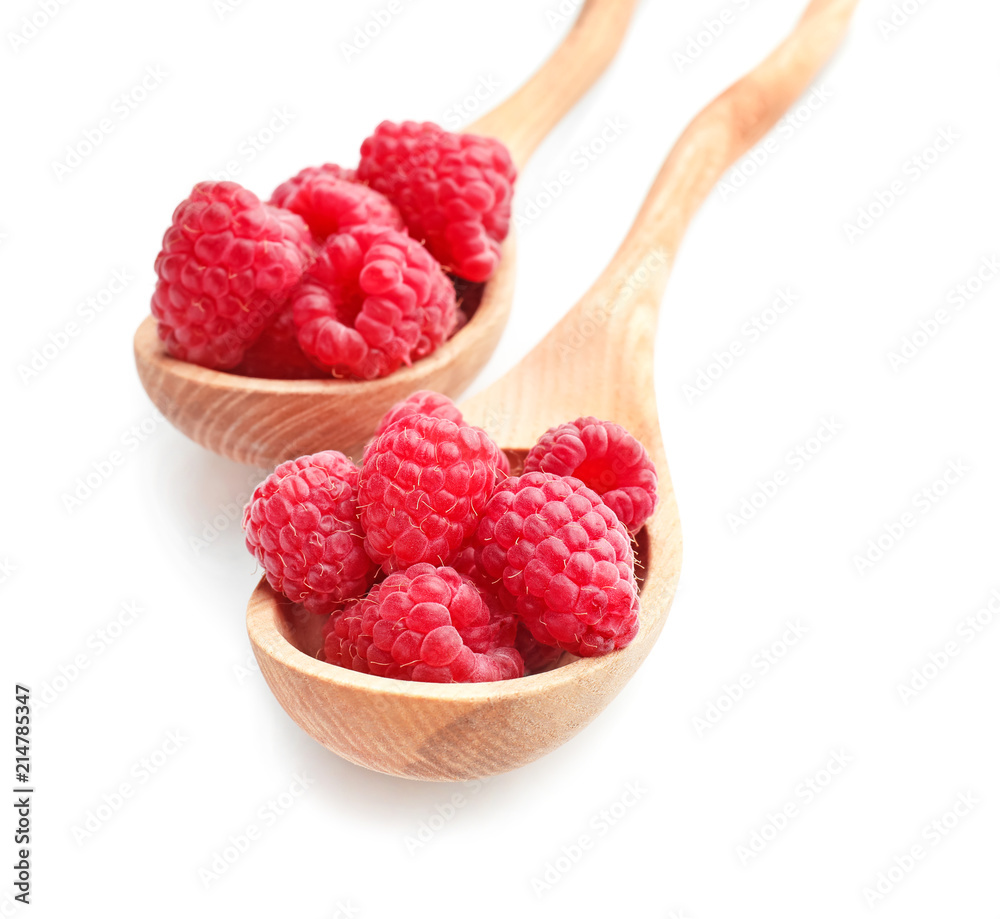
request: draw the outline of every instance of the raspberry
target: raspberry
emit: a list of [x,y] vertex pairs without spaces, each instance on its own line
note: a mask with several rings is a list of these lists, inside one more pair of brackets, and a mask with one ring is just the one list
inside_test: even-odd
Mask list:
[[564,653],[561,648],[548,646],[536,640],[528,628],[522,623],[518,623],[514,645],[521,655],[524,662],[525,675],[529,675],[542,672],[550,668]]
[[444,395],[430,390],[422,390],[414,392],[404,400],[394,405],[383,417],[375,431],[376,437],[385,431],[396,421],[414,414],[420,414],[449,419],[457,424],[463,423],[463,418],[459,410],[451,399]]
[[600,655],[629,644],[638,631],[638,590],[634,575],[634,557],[628,533],[613,512],[595,492],[576,479],[534,472],[503,480],[495,490],[482,515],[475,538],[477,562],[487,576],[497,582],[497,593],[508,608],[513,608],[538,641],[585,657]]
[[323,629],[323,647],[322,658],[327,662],[359,672],[370,673],[367,662],[366,652],[370,644],[370,637],[363,640],[361,636],[362,613],[370,597],[377,596],[378,586],[375,586],[366,598],[348,600],[341,610],[333,612]]
[[476,550],[474,546],[468,545],[457,554],[451,565],[456,571],[473,581],[485,596],[491,596],[495,594],[495,584],[482,570],[479,566],[476,557]]
[[367,225],[351,228],[327,240],[305,278],[293,294],[294,316],[301,348],[313,361],[337,375],[369,379],[385,376],[402,365],[429,354],[448,337],[456,322],[456,306],[453,287],[432,257],[410,237],[394,229]]
[[363,536],[357,517],[358,468],[338,451],[326,451],[283,463],[257,487],[246,508],[243,521],[247,548],[264,567],[268,582],[274,589],[316,613],[329,613],[340,602],[364,594],[375,579],[375,567],[364,551]]
[[287,201],[304,185],[327,180],[336,180],[357,183],[356,170],[346,169],[330,162],[319,166],[307,167],[301,170],[294,176],[279,185],[272,194],[269,204],[280,207],[287,207]]
[[369,224],[389,227],[399,230],[404,230],[404,223],[398,211],[386,197],[373,189],[354,180],[354,173],[332,164],[315,167],[308,167],[278,187],[271,196],[270,204],[284,208],[301,216],[315,236],[320,240],[355,226]]
[[498,479],[509,477],[511,473],[511,468],[509,459],[504,451],[501,449],[499,452],[499,457],[498,468],[499,474]]
[[[420,414],[452,420],[457,424],[465,423],[461,412],[450,398],[442,394],[428,390],[420,390],[413,393],[404,400],[396,404],[384,415],[375,432],[376,437],[385,431],[396,421],[414,414]],[[511,469],[509,460],[504,451],[499,450],[498,469],[502,476],[510,476]]]
[[241,361],[231,372],[245,376],[272,379],[310,379],[321,378],[327,375],[309,360],[299,345],[290,301],[265,330],[260,337],[245,353]]
[[154,265],[158,278],[151,306],[158,323],[158,332],[171,356],[216,369],[232,369],[281,309],[288,294],[303,273],[311,245],[308,230],[301,218],[261,203],[254,194],[233,182],[202,182],[176,209]]
[[[518,634],[518,623],[515,616],[504,608],[497,595],[496,586],[480,569],[476,560],[474,547],[468,545],[456,557],[451,567],[474,584],[486,603],[490,613],[489,631],[482,636],[481,640],[490,648],[502,646],[515,646],[515,641]],[[476,646],[469,641],[474,650],[486,650]]]
[[549,429],[527,455],[524,466],[524,472],[542,471],[558,475],[573,476],[597,492],[631,533],[636,534],[653,512],[657,502],[657,477],[655,467],[644,446],[620,425],[590,417],[584,417]]
[[433,122],[396,124],[384,121],[362,145],[357,177],[385,195],[399,210],[412,236],[424,243],[437,260],[449,270],[471,281],[485,281],[492,275],[500,259],[500,243],[508,234],[516,169],[505,146],[493,138],[447,132]]
[[422,561],[442,565],[450,564],[476,527],[479,514],[486,505],[498,475],[499,450],[482,429],[427,415],[411,415],[398,421],[368,444],[363,455],[358,500],[366,548],[370,556],[388,571],[403,569]]
[[512,646],[493,647],[477,652],[477,637],[489,629],[490,614],[484,599],[471,581],[450,568],[419,564],[391,574],[363,600],[347,606],[341,614],[335,614],[325,628],[324,657],[330,662],[390,678],[428,682],[482,682],[514,678],[523,675],[523,660]]
[[289,210],[269,204],[262,205],[265,209],[285,230],[286,236],[296,244],[303,258],[304,271],[315,260],[318,246],[317,241],[305,223],[303,218]]

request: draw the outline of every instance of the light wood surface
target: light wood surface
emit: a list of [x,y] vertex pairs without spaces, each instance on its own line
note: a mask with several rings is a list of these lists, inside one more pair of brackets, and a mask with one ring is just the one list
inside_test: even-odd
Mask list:
[[[394,404],[418,389],[432,389],[453,396],[460,394],[494,351],[508,319],[512,301],[515,267],[513,236],[504,243],[499,269],[486,286],[480,306],[466,326],[431,355],[378,381],[353,381],[328,379],[299,381],[263,380],[204,368],[171,358],[157,336],[155,319],[148,317],[140,326],[133,341],[139,379],[153,402],[177,429],[206,448],[239,462],[268,469],[287,459],[332,448],[356,457],[384,413]],[[538,145],[604,71],[619,48],[637,0],[587,0],[567,36],[543,66],[517,92],[466,130],[497,137],[506,143],[520,170]]]
[[[760,139],[805,89],[842,38],[857,0],[814,0],[790,37],[755,70],[721,95],[692,121],[666,160],[628,236],[594,287],[517,367],[490,388],[461,406],[468,419],[485,425],[507,447],[524,450],[550,425],[589,413],[620,422],[644,442],[658,466],[661,501],[655,514],[640,536],[639,557],[644,564],[639,635],[627,648],[599,658],[571,660],[548,672],[511,681],[483,684],[420,684],[359,674],[315,660],[319,623],[280,601],[263,580],[249,600],[247,626],[263,675],[282,706],[315,739],[348,760],[382,772],[416,779],[463,780],[509,771],[534,760],[567,741],[606,707],[645,659],[662,630],[678,583],[682,546],[680,524],[659,428],[653,388],[653,350],[658,308],[674,256],[690,218],[726,168]],[[618,299],[623,283],[632,278],[637,290],[625,300]],[[649,275],[640,283],[644,263]]]
[[587,0],[566,37],[546,63],[515,93],[466,129],[469,133],[498,137],[504,140],[519,171],[524,167],[539,144],[596,81],[615,57],[626,32],[638,0]]

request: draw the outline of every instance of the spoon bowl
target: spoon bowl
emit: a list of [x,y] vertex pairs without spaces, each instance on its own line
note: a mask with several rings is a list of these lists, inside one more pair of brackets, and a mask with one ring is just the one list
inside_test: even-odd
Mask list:
[[[482,300],[468,323],[432,354],[383,378],[367,381],[331,379],[279,380],[249,377],[202,367],[170,357],[157,335],[155,318],[146,317],[133,338],[136,364],[142,386],[163,415],[185,435],[214,452],[247,465],[269,468],[289,458],[333,448],[355,457],[387,409],[416,390],[431,389],[453,396],[460,394],[491,355],[505,327],[512,303],[515,272],[514,243],[511,235],[503,243],[498,270],[484,286]],[[543,139],[605,70],[620,46],[637,0],[587,0],[571,30],[546,63],[513,95],[466,129],[471,133],[495,137],[506,144],[519,173]]]
[[315,739],[344,758],[371,769],[407,778],[460,781],[506,772],[533,761],[560,746],[588,724],[609,704],[646,658],[663,629],[679,580],[682,550],[680,522],[660,431],[654,396],[653,352],[658,310],[671,265],[689,221],[724,170],[766,133],[809,83],[840,42],[858,0],[813,0],[790,36],[764,62],[707,106],[685,130],[664,164],[625,241],[593,287],[522,362],[492,386],[459,406],[467,421],[485,427],[506,449],[514,464],[548,427],[586,414],[621,423],[646,447],[658,470],[660,502],[639,536],[637,556],[642,576],[639,635],[626,647],[601,657],[576,659],[566,654],[554,669],[513,680],[478,684],[436,684],[408,682],[361,674],[317,660],[322,619],[295,607],[261,581],[248,602],[247,625],[254,652],[267,683],[286,712]]

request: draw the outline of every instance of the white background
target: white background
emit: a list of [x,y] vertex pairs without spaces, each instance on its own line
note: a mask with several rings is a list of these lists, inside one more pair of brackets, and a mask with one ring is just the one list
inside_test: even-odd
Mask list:
[[[733,193],[714,192],[690,230],[665,299],[657,353],[657,396],[686,538],[681,588],[663,636],[641,671],[597,722],[547,759],[479,786],[415,783],[366,772],[327,753],[287,719],[253,668],[244,626],[244,604],[258,576],[234,518],[260,473],[211,455],[155,419],[132,366],[131,335],[148,309],[155,255],[173,209],[195,182],[237,160],[240,181],[263,196],[302,166],[329,160],[353,166],[361,140],[382,118],[467,122],[462,102],[484,80],[500,83],[487,104],[498,102],[532,72],[564,34],[556,0],[409,0],[370,46],[346,59],[342,47],[383,3],[246,0],[221,13],[212,0],[71,2],[15,52],[10,37],[39,6],[12,0],[3,6],[0,256],[5,304],[0,349],[6,439],[0,544],[4,687],[19,681],[56,700],[34,716],[34,904],[22,915],[387,917],[404,915],[733,917],[996,916],[1000,755],[997,737],[1000,621],[984,611],[979,632],[962,625],[998,591],[997,279],[956,312],[954,289],[999,251],[997,9],[986,0],[910,0],[896,32],[881,30],[892,0],[863,0],[845,47],[818,81],[826,101],[774,138],[768,158]],[[516,301],[508,331],[476,388],[512,365],[586,289],[622,238],[667,148],[696,110],[765,54],[791,26],[803,2],[646,2],[610,72],[540,149],[518,184],[516,215],[564,168],[575,181],[521,229]],[[897,370],[888,355],[942,306],[950,321]],[[725,6],[735,18],[689,65],[674,55]],[[855,559],[907,511],[915,523],[863,574]],[[114,128],[69,175],[53,168],[105,116]],[[124,460],[82,503],[69,508],[66,496],[115,449]],[[925,853],[873,907],[864,895],[915,844]],[[904,193],[859,237],[844,230],[895,181]],[[742,328],[787,289],[795,303],[755,342]],[[698,398],[685,391],[734,340],[745,350]],[[114,101],[157,66],[167,75],[126,118]],[[730,517],[780,470],[788,479],[735,533]],[[275,107],[291,114],[285,129],[250,161],[245,141],[268,125]],[[98,316],[77,312],[119,270],[132,279]],[[217,879],[203,873],[252,824],[260,835]],[[21,370],[74,320],[79,333],[32,377]],[[905,703],[898,688],[940,651],[947,665]],[[585,171],[580,163],[609,117],[626,128]],[[753,858],[741,851],[789,803],[795,813]],[[968,471],[928,503],[917,497],[953,464]],[[262,815],[304,772],[309,787],[277,816]],[[838,433],[810,456],[810,437],[830,418]],[[923,152],[942,130],[954,137],[931,164]],[[946,814],[963,793],[977,803],[955,824]],[[848,764],[834,777],[822,770],[835,753]],[[13,856],[6,807],[4,865]],[[782,646],[789,623],[806,634]]]

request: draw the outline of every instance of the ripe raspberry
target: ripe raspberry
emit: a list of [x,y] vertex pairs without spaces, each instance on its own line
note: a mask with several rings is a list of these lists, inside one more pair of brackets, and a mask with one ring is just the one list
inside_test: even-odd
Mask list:
[[327,164],[317,167],[308,167],[278,187],[271,196],[270,204],[284,208],[301,216],[315,236],[321,241],[332,235],[353,227],[368,224],[390,227],[399,230],[404,230],[404,223],[398,211],[384,195],[365,185],[356,182],[354,173],[333,164]]
[[359,490],[360,516],[369,555],[389,572],[421,562],[449,565],[474,530],[498,475],[499,450],[482,429],[427,415],[412,415],[398,421],[366,446],[363,457]]
[[[324,656],[329,662],[391,678],[428,682],[482,682],[514,678],[523,675],[523,660],[512,646],[487,647],[481,644],[481,636],[489,631],[490,614],[484,599],[472,582],[451,568],[420,564],[391,574],[364,599],[333,616],[325,629]],[[483,651],[475,650],[476,645],[488,648]]]
[[268,204],[262,205],[265,209],[285,230],[286,236],[295,242],[303,258],[304,271],[315,260],[318,248],[318,242],[302,218],[290,210]]
[[[490,613],[489,631],[480,639],[487,647],[514,646],[519,631],[516,617],[504,608],[497,594],[496,584],[480,569],[476,560],[474,546],[466,546],[456,557],[451,567],[474,584],[485,601]],[[467,642],[475,650],[487,650],[473,644],[466,635]]]
[[326,451],[283,463],[258,486],[246,508],[243,521],[247,548],[264,567],[269,584],[290,599],[299,602],[314,613],[329,613],[339,602],[365,594],[375,577],[375,567],[364,551],[363,536],[357,517],[357,467],[338,451]]
[[457,554],[450,566],[462,575],[469,578],[481,591],[487,597],[495,595],[496,591],[495,584],[479,567],[476,556],[476,546],[468,545]]
[[348,375],[363,379],[375,379],[430,353],[448,337],[456,322],[455,290],[436,262],[419,244],[401,232],[386,227],[364,226],[351,228],[327,240],[305,278],[293,294],[294,316],[301,348],[313,361],[339,376]]
[[511,476],[511,468],[509,459],[504,451],[501,448],[499,456],[498,471],[499,473],[498,480],[504,478]]
[[536,640],[528,628],[522,623],[518,623],[514,646],[521,655],[524,662],[525,675],[529,675],[542,672],[550,668],[564,653],[561,648],[546,645]]
[[421,241],[446,269],[472,281],[484,281],[492,275],[500,259],[500,243],[508,234],[516,169],[505,146],[493,138],[447,132],[434,123],[405,122],[398,124],[385,121],[362,143],[358,178],[385,195],[399,210],[412,236]]
[[254,194],[233,182],[202,182],[176,209],[155,264],[158,280],[150,306],[158,322],[158,332],[171,356],[216,369],[232,369],[281,309],[288,294],[303,274],[311,244],[308,230],[301,218],[261,203]]
[[294,323],[292,306],[289,300],[276,319],[264,331],[259,338],[245,353],[242,360],[231,372],[245,376],[270,379],[317,379],[329,375],[309,360],[298,344],[297,331]]
[[295,175],[279,185],[272,194],[269,203],[275,206],[287,208],[287,202],[302,186],[315,181],[330,180],[357,182],[356,170],[344,168],[332,163],[328,163],[318,166],[306,167]]
[[[457,424],[465,423],[461,412],[450,398],[442,394],[428,390],[420,390],[413,393],[404,400],[393,406],[383,417],[375,431],[376,437],[385,431],[396,421],[414,414],[420,414],[452,420]],[[502,476],[510,476],[511,469],[509,460],[504,451],[499,450],[498,469]]]
[[600,655],[628,644],[638,631],[638,591],[634,575],[634,559],[629,534],[600,497],[578,480],[535,471],[501,481],[482,515],[475,538],[477,563],[497,584],[498,594],[508,608],[513,608],[537,640],[584,657]]
[[421,414],[439,418],[446,418],[458,424],[463,423],[463,418],[459,410],[450,398],[442,394],[428,390],[420,390],[414,392],[405,399],[395,404],[383,417],[376,429],[374,436],[378,436],[396,421],[414,414]]
[[636,534],[653,512],[657,502],[657,477],[654,465],[643,445],[620,425],[590,417],[584,417],[549,429],[527,455],[524,466],[524,472],[542,471],[558,475],[573,476],[597,492],[631,533]]
[[367,597],[347,601],[342,609],[334,611],[324,626],[322,634],[324,642],[322,656],[324,661],[359,672],[370,673],[366,653],[371,641],[370,637],[363,640],[361,634],[362,612],[372,596],[377,596],[378,585],[375,585]]

